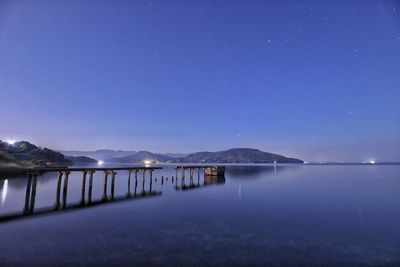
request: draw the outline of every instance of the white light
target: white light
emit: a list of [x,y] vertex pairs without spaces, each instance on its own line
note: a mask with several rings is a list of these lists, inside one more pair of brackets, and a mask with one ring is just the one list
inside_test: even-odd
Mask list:
[[1,200],[2,206],[3,206],[5,202],[7,197],[8,187],[8,181],[7,179],[5,180],[4,181],[3,187],[1,195]]
[[97,164],[100,166],[104,164],[104,162],[105,161],[99,160]]
[[144,160],[144,164],[147,165],[149,165],[153,162],[150,160]]
[[376,162],[377,161],[371,160],[367,163],[371,164],[375,164]]
[[7,143],[10,145],[14,145],[15,142],[17,142],[13,139],[9,139],[8,141],[7,139]]

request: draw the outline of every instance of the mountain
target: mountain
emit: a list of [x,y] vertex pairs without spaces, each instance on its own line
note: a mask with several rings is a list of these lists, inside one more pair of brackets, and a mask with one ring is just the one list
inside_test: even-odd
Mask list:
[[173,158],[179,158],[184,157],[188,155],[186,152],[186,154],[182,153],[164,153],[163,155]]
[[[122,158],[132,156],[139,152],[135,151],[116,150],[106,149],[100,149],[102,150],[88,151],[80,151],[76,150],[72,151],[59,150],[59,152],[67,156],[77,157],[78,156],[83,156],[92,158],[98,160],[104,160],[118,158]],[[170,158],[179,158],[185,156],[189,154],[177,153],[167,153],[163,154],[161,153],[157,153],[157,155],[164,155]]]
[[41,148],[26,141],[17,142],[11,145],[0,140],[0,164],[4,165],[20,167],[44,166],[51,165],[58,165],[67,166],[75,164],[90,163],[96,163],[97,161],[93,159],[86,157],[65,157],[62,153],[46,148]]
[[[223,151],[213,152],[200,152],[188,154],[166,154],[154,153],[146,151],[117,151],[104,149],[90,152],[72,151],[62,153],[46,148],[41,148],[25,141],[17,142],[11,145],[0,140],[0,166],[9,165],[20,166],[36,166],[59,165],[66,166],[76,164],[94,164],[98,161],[86,155],[93,155],[99,159],[111,163],[142,163],[145,161],[164,163],[272,163],[275,161],[278,163],[303,163],[301,159],[288,158],[281,155],[265,152],[256,149],[246,148],[236,148]],[[111,158],[106,156],[112,155]]]
[[12,145],[8,144],[9,143],[0,142],[0,148],[2,156],[0,159],[3,163],[12,163],[18,165],[40,165],[38,166],[49,164],[69,165],[73,164],[73,160],[67,158],[62,154],[47,148],[40,148],[30,143],[25,141],[20,141],[22,142],[17,142]]
[[66,158],[72,160],[74,164],[96,164],[98,161],[92,158],[84,156],[75,156],[77,157],[66,156]]
[[176,158],[176,157],[167,156],[166,154],[158,154],[145,151],[141,151],[129,156],[106,159],[106,162],[121,163],[142,163],[146,160],[154,162],[167,163],[272,163],[275,161],[278,163],[303,163],[303,161],[299,159],[285,157],[281,155],[261,151],[256,149],[244,148],[235,148],[224,151],[212,152],[199,152]]
[[67,156],[77,157],[78,156],[83,156],[91,158],[98,160],[103,160],[112,158],[129,156],[134,154],[138,152],[134,151],[114,150],[108,149],[100,149],[102,150],[88,151],[76,151],[78,150],[73,151],[69,151],[59,150],[59,152]]
[[144,161],[159,162],[167,162],[174,159],[171,157],[167,156],[163,154],[159,154],[153,153],[146,151],[139,151],[132,155],[130,155],[123,157],[119,157],[107,159],[106,162],[121,163],[143,163]]
[[235,148],[224,151],[212,152],[201,152],[193,153],[181,158],[172,159],[168,162],[175,163],[272,163],[275,161],[278,163],[303,163],[303,161],[299,159],[292,158],[288,158],[281,155],[265,152],[256,149],[246,148]]

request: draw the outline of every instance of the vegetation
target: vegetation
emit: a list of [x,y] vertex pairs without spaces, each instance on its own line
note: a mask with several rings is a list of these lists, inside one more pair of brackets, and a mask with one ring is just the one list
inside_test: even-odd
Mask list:
[[199,152],[190,154],[182,157],[176,158],[171,157],[164,154],[157,154],[145,151],[138,152],[132,155],[123,157],[109,159],[108,162],[129,163],[138,163],[147,160],[154,162],[181,163],[275,163],[273,162],[282,163],[303,163],[303,161],[299,159],[285,157],[281,155],[260,151],[256,149],[244,148],[235,148],[224,151],[214,152]]
[[51,150],[52,149],[38,147],[30,143],[25,141],[17,142],[11,145],[0,140],[0,166],[2,167],[6,166],[9,167],[42,167],[52,165],[57,165],[66,166],[71,165],[75,163],[96,163],[97,161],[87,157],[65,157],[62,153]]

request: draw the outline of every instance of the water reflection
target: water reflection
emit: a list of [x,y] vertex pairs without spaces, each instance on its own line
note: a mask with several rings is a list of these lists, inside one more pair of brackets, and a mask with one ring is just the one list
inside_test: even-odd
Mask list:
[[[61,265],[60,258],[69,266],[271,266],[397,266],[400,261],[399,245],[400,203],[400,166],[277,166],[277,174],[271,165],[263,167],[266,171],[254,172],[254,178],[247,175],[243,167],[227,166],[226,180],[220,178],[198,177],[195,171],[192,176],[186,172],[184,191],[174,188],[182,185],[182,177],[175,177],[176,170],[171,166],[155,172],[152,181],[147,173],[143,187],[143,173],[130,172],[116,171],[114,201],[111,196],[112,173],[107,176],[107,201],[102,202],[105,173],[97,171],[93,177],[92,205],[88,205],[89,174],[84,178],[83,172],[73,172],[69,177],[66,209],[62,209],[62,195],[64,180],[61,181],[60,208],[55,210],[58,173],[43,174],[38,177],[34,214],[40,213],[45,207],[60,215],[0,224],[0,235],[5,242],[0,242],[0,266],[24,266]],[[24,208],[27,178],[8,179],[8,192],[4,207],[0,207],[0,214]],[[163,192],[159,198],[149,195],[150,187],[152,192]],[[84,205],[80,205],[82,197],[82,184],[85,184]],[[4,181],[0,179],[0,196],[3,191]],[[240,176],[231,175],[241,168]],[[99,209],[91,208],[98,205]]]
[[205,187],[209,185],[224,184],[225,184],[226,181],[225,176],[210,176],[204,175],[203,177],[203,181],[200,181],[200,175],[198,175],[195,179],[192,174],[189,178],[185,178],[183,175],[180,179],[180,182],[178,182],[179,178],[175,179],[175,189],[184,191],[185,190],[195,189]]
[[5,202],[6,201],[8,189],[8,179],[5,179],[3,182],[3,184],[1,194],[1,201],[3,207]]
[[230,166],[226,170],[227,175],[235,179],[255,179],[264,178],[268,176],[276,174],[278,172],[282,173],[288,170],[294,171],[297,168],[301,168],[301,166],[294,165],[288,166],[281,164],[276,164],[272,165],[247,165],[249,166],[244,165]]

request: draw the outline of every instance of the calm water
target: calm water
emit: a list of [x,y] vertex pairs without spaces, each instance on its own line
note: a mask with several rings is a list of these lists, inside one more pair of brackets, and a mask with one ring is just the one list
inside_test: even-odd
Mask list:
[[[0,266],[108,266],[112,265],[131,266],[257,266],[274,265],[297,266],[373,266],[400,265],[400,166],[292,166],[259,166],[255,167],[233,166],[227,167],[225,180],[209,181],[206,187],[202,175],[198,181],[196,172],[193,181],[194,185],[199,182],[200,188],[177,190],[171,178],[176,173],[171,166],[154,172],[152,188],[153,195],[86,208],[29,217],[0,223]],[[22,211],[27,181],[22,178],[10,179],[0,178],[0,216]],[[55,204],[57,173],[47,173],[38,178],[35,209],[52,208]],[[70,175],[67,204],[79,203],[81,194],[81,174]],[[116,195],[123,196],[127,193],[127,173],[120,171],[116,178]],[[93,199],[102,199],[102,178],[99,172],[94,178]],[[137,190],[137,197],[142,193],[141,176]],[[144,190],[149,193],[149,183],[147,179]],[[185,182],[188,186],[191,180],[186,176]],[[164,184],[160,183],[164,175]]]

